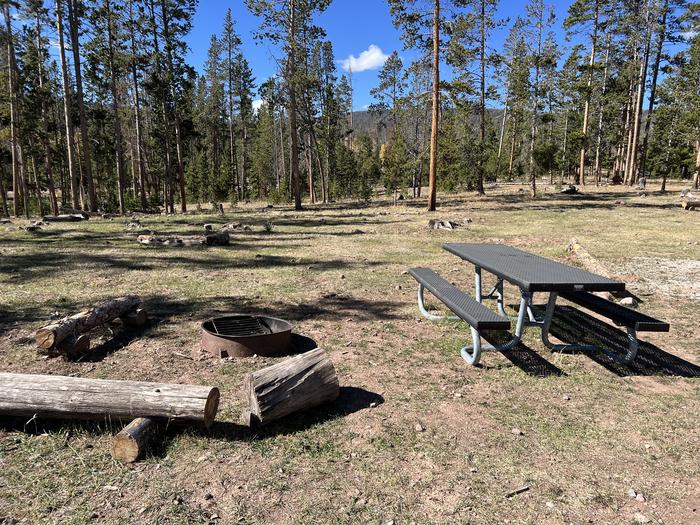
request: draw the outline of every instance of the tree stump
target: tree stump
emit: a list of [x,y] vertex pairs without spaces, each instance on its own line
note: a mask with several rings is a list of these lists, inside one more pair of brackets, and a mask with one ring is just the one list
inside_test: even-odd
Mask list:
[[241,418],[243,424],[253,427],[268,424],[294,412],[311,408],[326,402],[335,400],[339,394],[339,383],[333,363],[322,349],[315,349],[293,357],[279,363],[247,375],[244,388],[247,394],[249,405],[244,411]]

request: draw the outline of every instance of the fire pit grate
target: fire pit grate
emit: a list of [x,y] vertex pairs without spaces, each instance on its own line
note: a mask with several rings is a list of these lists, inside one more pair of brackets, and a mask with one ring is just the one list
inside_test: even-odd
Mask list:
[[236,314],[210,319],[202,323],[202,345],[204,349],[212,352],[221,357],[243,357],[255,355],[268,356],[274,356],[283,355],[288,351],[291,338],[292,325],[287,321],[271,317],[242,314]]
[[236,317],[229,317],[214,319],[211,320],[211,324],[216,334],[217,335],[238,337],[271,334],[272,331],[262,318],[257,316],[242,316]]

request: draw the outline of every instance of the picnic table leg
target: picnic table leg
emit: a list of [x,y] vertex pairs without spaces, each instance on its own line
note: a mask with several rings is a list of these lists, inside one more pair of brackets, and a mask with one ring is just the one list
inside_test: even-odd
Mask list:
[[544,318],[541,325],[541,339],[544,345],[553,352],[584,351],[596,350],[596,346],[594,345],[580,343],[562,344],[558,344],[554,343],[549,340],[549,333],[558,295],[558,292],[551,292],[548,301]]
[[423,316],[429,320],[433,321],[446,320],[458,320],[461,319],[457,316],[439,315],[431,314],[427,309],[425,305],[424,296],[424,286],[421,284],[419,284],[418,289],[418,307],[420,312]]
[[475,265],[475,298],[477,302],[482,303],[482,279],[481,267]]
[[463,359],[471,365],[477,365],[480,359],[481,352],[485,350],[506,351],[515,347],[521,340],[525,324],[525,317],[530,296],[528,292],[522,291],[521,300],[516,323],[516,327],[514,337],[505,343],[496,345],[481,345],[481,334],[475,328],[471,327],[472,345],[463,347],[460,352]]

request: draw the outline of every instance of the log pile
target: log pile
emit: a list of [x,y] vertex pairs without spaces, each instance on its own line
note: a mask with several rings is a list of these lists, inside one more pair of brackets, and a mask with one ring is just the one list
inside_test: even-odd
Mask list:
[[223,246],[228,245],[230,241],[230,237],[227,230],[223,230],[216,232],[208,233],[205,235],[191,235],[187,236],[177,235],[139,235],[136,241],[143,245],[162,246],[176,246],[180,247],[189,246]]
[[462,220],[455,220],[433,219],[429,220],[427,228],[432,230],[441,229],[446,229],[451,230],[456,229],[462,227],[466,227],[473,219],[467,218]]
[[339,383],[333,363],[322,349],[315,349],[247,375],[244,389],[248,399],[248,405],[241,417],[241,422],[250,427],[266,425],[292,413],[315,407],[323,403],[335,400],[339,394]]
[[146,310],[139,308],[140,298],[135,294],[111,300],[71,316],[60,319],[37,330],[35,334],[35,341],[40,351],[52,356],[62,355],[66,358],[73,359],[85,354],[90,347],[89,331],[114,319],[120,317],[125,325],[134,326],[144,326],[148,320]]
[[219,391],[216,387],[149,382],[109,380],[47,375],[0,373],[0,414],[9,416],[44,417],[67,419],[105,420],[109,421],[126,420],[142,417],[199,423],[207,427],[214,421],[219,404]]

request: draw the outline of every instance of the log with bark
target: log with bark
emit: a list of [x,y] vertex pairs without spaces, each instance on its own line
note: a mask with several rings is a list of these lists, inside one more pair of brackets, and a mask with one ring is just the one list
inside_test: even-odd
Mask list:
[[158,424],[156,420],[152,418],[139,417],[135,419],[120,431],[112,440],[111,453],[112,457],[117,460],[126,463],[132,463],[143,457],[147,451],[151,448],[152,442],[158,433]]
[[121,381],[47,375],[0,373],[0,414],[9,416],[48,417],[70,419],[127,420],[139,417],[159,418],[202,423],[207,427],[213,422],[218,408],[219,389],[209,386],[131,381]]
[[700,207],[700,200],[689,200],[682,202],[681,205],[685,210],[692,210],[699,209]]
[[54,347],[70,336],[77,336],[111,320],[124,315],[137,308],[140,303],[139,297],[135,295],[130,295],[106,302],[72,316],[61,319],[39,329],[35,335],[36,344],[42,349],[48,350]]
[[80,214],[64,214],[60,215],[49,215],[43,216],[43,222],[77,222],[87,220],[89,219],[89,216]]
[[165,236],[155,235],[142,235],[138,236],[137,240],[140,244],[160,246],[221,246],[228,245],[230,240],[229,234],[227,230],[222,230],[217,232],[211,233],[204,235],[191,235],[187,236],[179,235],[169,235]]
[[244,411],[240,419],[243,424],[252,427],[268,424],[292,413],[311,408],[336,399],[339,394],[339,383],[333,363],[322,349],[315,349],[271,366],[248,374],[245,381],[245,388],[249,405]]

